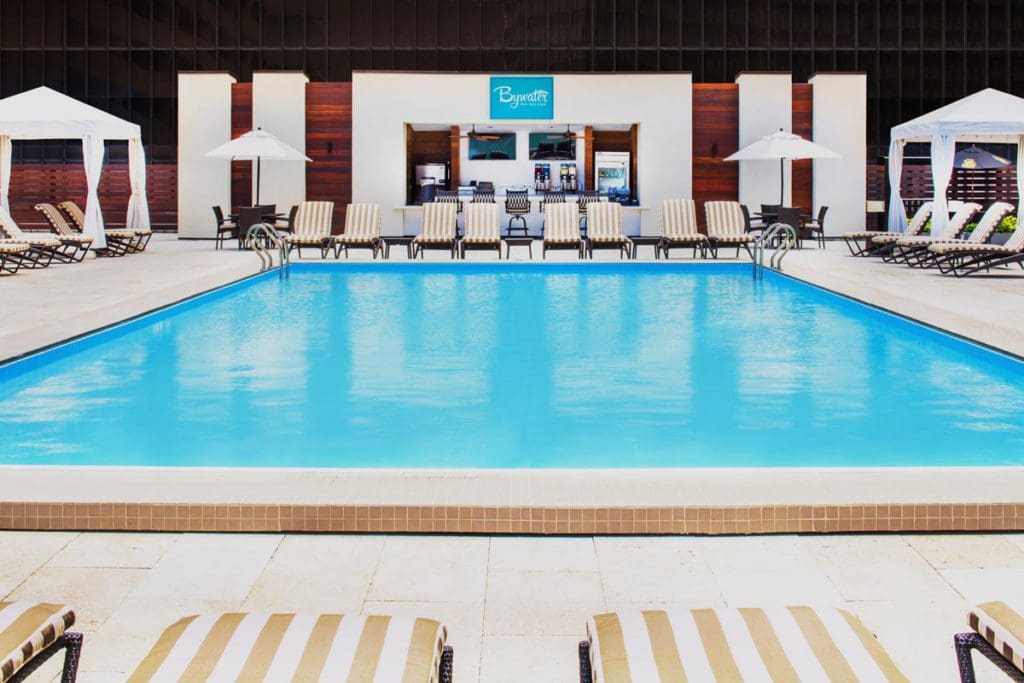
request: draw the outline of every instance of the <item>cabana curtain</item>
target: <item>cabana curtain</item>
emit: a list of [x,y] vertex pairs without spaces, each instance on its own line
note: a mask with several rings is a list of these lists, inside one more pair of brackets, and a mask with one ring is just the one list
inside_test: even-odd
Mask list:
[[97,248],[105,248],[105,244],[103,218],[99,203],[98,188],[102,170],[105,147],[103,139],[90,136],[82,139],[83,157],[87,187],[86,205],[84,211],[85,218],[83,229],[84,234],[100,238],[101,243]]
[[888,231],[893,232],[905,232],[907,224],[907,220],[904,206],[900,192],[903,163],[903,152],[905,145],[905,141],[893,139],[890,144],[888,173],[891,190],[890,197],[888,219]]
[[131,188],[131,194],[128,205],[126,224],[129,229],[138,230],[148,230],[150,226],[150,217],[146,192],[146,168],[144,148],[140,139],[134,137],[129,143],[129,177]]
[[955,154],[956,138],[951,135],[934,135],[931,142],[932,174],[934,193],[931,226],[931,235],[944,235],[949,216],[947,200],[947,191],[952,173]]

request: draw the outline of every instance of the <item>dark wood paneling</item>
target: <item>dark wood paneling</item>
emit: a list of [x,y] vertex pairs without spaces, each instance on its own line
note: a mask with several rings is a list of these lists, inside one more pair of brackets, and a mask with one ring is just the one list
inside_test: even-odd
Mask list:
[[596,180],[594,177],[594,158],[593,154],[594,148],[594,132],[593,127],[588,125],[584,129],[584,143],[585,147],[584,164],[584,176],[585,182],[584,187],[593,191],[596,187]]
[[693,198],[697,205],[698,222],[703,231],[705,227],[703,203],[707,201],[721,200],[736,201],[738,194],[738,164],[722,160],[737,150],[738,140],[738,86],[734,84],[693,84]]
[[[809,84],[792,84],[792,132],[809,140],[813,139],[813,86]],[[800,160],[792,162],[792,205],[803,208],[808,212],[816,212],[813,201],[813,160]]]
[[[231,135],[233,139],[252,129],[252,83],[236,83],[231,85]],[[233,208],[240,206],[249,206],[252,202],[252,161],[237,161],[231,163],[231,203]]]
[[460,167],[460,153],[461,145],[460,130],[458,126],[451,126],[449,135],[450,155],[450,170],[449,189],[454,190],[458,188],[461,182]]
[[306,199],[313,201],[334,201],[334,233],[343,232],[347,206],[352,200],[352,83],[334,83],[308,83],[306,89],[306,153],[314,162],[306,164]]
[[433,131],[414,131],[411,126],[407,126],[407,201],[412,204],[418,200],[418,196],[415,181],[415,166],[428,163],[439,164],[450,164],[451,156],[452,134],[449,130]]

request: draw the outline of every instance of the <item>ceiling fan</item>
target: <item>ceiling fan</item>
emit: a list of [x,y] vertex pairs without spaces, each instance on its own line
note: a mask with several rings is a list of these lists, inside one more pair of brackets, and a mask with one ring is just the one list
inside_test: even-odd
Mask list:
[[569,123],[566,126],[566,131],[562,132],[553,132],[545,135],[545,139],[554,140],[573,140],[584,139],[584,136],[575,134],[571,131]]
[[[500,136],[496,134],[480,133],[476,132],[475,128],[475,124],[473,124],[471,131],[463,135],[458,136],[459,139],[466,138],[479,140],[492,141],[499,140]],[[457,136],[450,136],[454,139]]]

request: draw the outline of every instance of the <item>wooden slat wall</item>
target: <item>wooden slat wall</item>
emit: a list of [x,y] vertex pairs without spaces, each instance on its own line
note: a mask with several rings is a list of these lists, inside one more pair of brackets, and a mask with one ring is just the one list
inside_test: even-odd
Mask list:
[[[252,83],[236,83],[231,85],[231,99],[232,103],[231,120],[231,137],[234,138],[252,129]],[[232,209],[242,206],[249,206],[252,202],[252,161],[247,161],[231,162],[231,199]]]
[[719,200],[735,201],[738,196],[738,165],[733,162],[726,162],[721,160],[736,151],[738,142],[738,86],[734,84],[694,84],[692,89],[693,103],[693,198],[697,205],[698,221],[702,232],[705,228],[703,202]]
[[334,233],[343,232],[347,205],[352,201],[352,93],[351,82],[338,83],[309,83],[306,87],[306,153],[314,162],[306,165],[306,197],[310,200],[334,201]]
[[[812,114],[813,100],[813,86],[809,84],[792,84],[792,132],[809,140],[813,139],[813,118]],[[800,160],[792,162],[792,205],[803,208],[807,213],[816,213],[813,198],[813,160]]]
[[449,185],[449,190],[457,190],[461,182],[461,172],[460,165],[461,147],[460,130],[458,126],[451,126],[449,131],[450,151],[450,163],[449,170],[450,174]]

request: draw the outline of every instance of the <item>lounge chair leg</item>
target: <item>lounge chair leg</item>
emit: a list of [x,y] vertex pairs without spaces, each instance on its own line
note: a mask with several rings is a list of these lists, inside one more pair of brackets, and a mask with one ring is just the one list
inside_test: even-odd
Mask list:
[[593,683],[593,680],[591,667],[589,641],[581,641],[578,646],[580,678],[580,683]]
[[977,650],[987,658],[1012,680],[1018,683],[1024,683],[1024,674],[977,633],[973,632],[954,634],[954,641],[961,683],[972,683],[976,681],[972,657],[972,650]]
[[52,657],[62,650],[64,651],[64,663],[60,679],[61,683],[75,683],[79,664],[83,635],[77,632],[65,632],[62,636],[28,662],[8,679],[8,683],[22,683],[29,675],[33,673]]
[[442,653],[439,670],[439,683],[452,683],[453,679],[453,648],[450,646],[444,646]]

